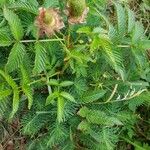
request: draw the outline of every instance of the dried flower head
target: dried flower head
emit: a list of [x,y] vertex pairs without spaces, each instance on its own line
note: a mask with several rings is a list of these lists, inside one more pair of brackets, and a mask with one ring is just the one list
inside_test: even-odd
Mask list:
[[39,14],[37,18],[36,19],[35,23],[38,28],[39,28],[39,32],[40,36],[47,34],[45,35],[49,36],[53,35],[55,32],[59,32],[61,28],[62,29],[64,26],[64,24],[62,18],[61,18],[59,9],[51,8],[48,9],[42,8],[39,9]]
[[86,1],[84,0],[68,0],[67,4],[67,8],[66,12],[69,18],[68,21],[71,25],[72,24],[85,23],[86,21],[86,17],[89,11],[89,9],[86,5]]

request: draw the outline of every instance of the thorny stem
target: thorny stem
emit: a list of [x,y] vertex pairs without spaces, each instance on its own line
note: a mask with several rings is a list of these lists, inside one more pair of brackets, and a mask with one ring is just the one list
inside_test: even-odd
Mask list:
[[148,90],[144,89],[142,90],[139,92],[138,92],[131,96],[127,98],[114,101],[109,101],[101,102],[93,103],[96,104],[100,104],[100,105],[104,104],[113,103],[126,101],[130,100],[138,96],[144,92]]
[[[52,89],[50,85],[47,84],[47,86],[49,94],[49,96],[52,92]],[[49,77],[47,71],[45,71],[46,76],[46,80],[48,84],[49,81]]]
[[114,96],[117,90],[118,86],[118,84],[116,84],[112,93],[106,102],[107,103],[111,101],[111,100]]
[[[131,45],[117,45],[118,48],[131,48]],[[77,42],[77,41],[76,40],[76,42]],[[75,43],[75,42],[74,41],[74,43]],[[89,46],[90,46],[90,45],[89,44]]]

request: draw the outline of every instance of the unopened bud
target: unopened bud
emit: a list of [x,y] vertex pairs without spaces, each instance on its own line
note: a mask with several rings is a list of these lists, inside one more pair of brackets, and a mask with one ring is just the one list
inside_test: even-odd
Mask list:
[[85,21],[87,14],[89,10],[89,9],[86,5],[86,1],[84,0],[68,0],[67,5],[67,13],[69,17],[68,22],[71,24],[85,23]]

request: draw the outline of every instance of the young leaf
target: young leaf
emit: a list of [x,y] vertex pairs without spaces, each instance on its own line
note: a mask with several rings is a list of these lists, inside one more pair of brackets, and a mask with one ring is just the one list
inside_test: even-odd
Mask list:
[[70,86],[74,84],[72,81],[64,81],[60,83],[61,88],[62,87],[65,87]]
[[81,33],[90,34],[92,31],[90,27],[82,27],[78,29],[77,32],[77,33]]
[[58,93],[57,92],[53,92],[55,93],[51,93],[47,98],[46,101],[46,105],[47,105],[51,104],[54,99],[58,97]]
[[60,95],[66,99],[72,102],[75,102],[75,100],[73,96],[66,92],[61,92]]
[[57,104],[57,119],[59,123],[62,122],[63,122],[64,116],[64,110],[65,102],[63,97],[58,97]]
[[50,79],[51,80],[47,83],[50,85],[57,86],[59,86],[59,81],[55,79]]

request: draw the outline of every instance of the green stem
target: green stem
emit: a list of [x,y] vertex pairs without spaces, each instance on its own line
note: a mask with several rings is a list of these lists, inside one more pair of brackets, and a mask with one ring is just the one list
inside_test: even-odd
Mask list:
[[22,43],[29,43],[38,42],[36,41],[41,42],[49,42],[60,41],[64,41],[64,39],[56,38],[58,39],[50,39],[36,40],[23,40],[19,42]]
[[43,80],[43,78],[42,78],[38,80],[36,80],[28,84],[29,85],[35,84],[36,83],[44,81]]
[[68,29],[67,42],[67,46],[69,49],[70,45],[70,35],[71,37],[70,31],[71,33],[70,25],[68,23]]
[[[58,40],[61,44],[66,52],[69,53],[69,51],[67,47],[62,41],[63,40]],[[59,39],[57,35],[55,33],[55,37],[58,39]]]

